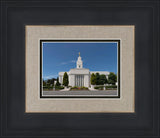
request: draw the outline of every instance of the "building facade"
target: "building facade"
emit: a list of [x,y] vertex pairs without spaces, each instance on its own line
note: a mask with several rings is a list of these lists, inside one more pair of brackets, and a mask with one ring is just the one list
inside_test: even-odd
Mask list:
[[[69,79],[69,86],[75,87],[73,86],[82,87],[90,87],[91,83],[90,82],[90,78],[92,73],[99,73],[100,75],[102,74],[106,75],[107,79],[110,72],[106,71],[90,71],[89,69],[83,68],[83,63],[82,59],[80,55],[80,54],[79,52],[79,56],[76,63],[76,68],[70,69],[71,70],[67,72]],[[65,72],[59,72],[59,81],[62,85],[63,83],[63,76]]]

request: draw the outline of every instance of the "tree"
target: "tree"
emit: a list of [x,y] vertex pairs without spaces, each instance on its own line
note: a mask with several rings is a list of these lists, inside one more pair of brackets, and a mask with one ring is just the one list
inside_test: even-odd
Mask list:
[[53,78],[51,79],[50,80],[50,84],[53,84],[54,86],[54,81],[58,79]]
[[69,82],[68,79],[68,75],[66,71],[63,76],[63,84],[64,86],[68,86]]
[[117,81],[117,75],[112,72],[108,75],[108,83],[114,85],[115,85],[115,84]]
[[50,84],[51,80],[49,79],[48,78],[47,83]]
[[99,81],[100,85],[103,85],[107,83],[107,80],[106,75],[102,74],[101,76],[100,74],[100,83]]
[[53,78],[51,79],[49,79],[46,81],[48,85],[54,85],[54,81],[57,79]]
[[60,86],[61,84],[59,82],[59,78],[57,76],[57,79],[56,86]]
[[98,73],[96,73],[96,85],[100,85],[100,74]]
[[91,76],[91,84],[94,85],[96,84],[96,77],[94,73],[92,73]]
[[43,79],[43,86],[46,86],[46,83]]

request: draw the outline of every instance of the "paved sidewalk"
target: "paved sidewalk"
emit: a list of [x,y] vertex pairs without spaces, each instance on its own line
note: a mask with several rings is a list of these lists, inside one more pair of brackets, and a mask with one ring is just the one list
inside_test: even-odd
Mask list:
[[108,96],[106,95],[113,96],[111,95],[115,96],[119,93],[118,92],[117,90],[108,90],[94,91],[89,91],[83,90],[85,91],[43,91],[43,95],[46,96],[76,96],[74,95],[81,96],[87,96],[85,95],[90,96]]
[[59,91],[69,91],[71,89],[69,88],[65,88],[61,90]]
[[87,88],[91,91],[99,91],[97,89],[91,88]]

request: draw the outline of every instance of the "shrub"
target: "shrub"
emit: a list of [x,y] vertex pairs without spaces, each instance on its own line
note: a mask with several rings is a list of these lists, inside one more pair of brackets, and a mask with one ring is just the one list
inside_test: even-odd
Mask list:
[[53,86],[43,86],[43,90],[49,90],[53,89]]
[[88,90],[88,88],[86,87],[79,87],[75,86],[70,89],[72,90]]
[[[113,86],[105,86],[106,90],[109,89],[116,89],[118,87],[115,85],[111,85]],[[104,86],[98,86],[94,87],[95,89],[100,90],[104,90]]]
[[106,86],[106,89],[114,89],[118,87],[116,85],[112,85],[110,86]]
[[93,88],[96,88],[94,89],[103,90],[104,88],[104,86],[98,86]]
[[60,90],[65,88],[62,86],[55,86],[55,90]]
[[77,86],[73,86],[75,87],[71,87],[74,88],[79,88]]

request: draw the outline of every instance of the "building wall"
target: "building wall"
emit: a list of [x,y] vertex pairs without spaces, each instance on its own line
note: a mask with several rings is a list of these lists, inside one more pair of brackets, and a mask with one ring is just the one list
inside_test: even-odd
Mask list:
[[84,75],[84,87],[89,87],[90,82],[89,77],[89,75]]
[[60,75],[59,77],[59,81],[62,85],[63,81],[63,76]]
[[70,86],[74,87],[75,85],[75,75],[69,75],[69,86]]

